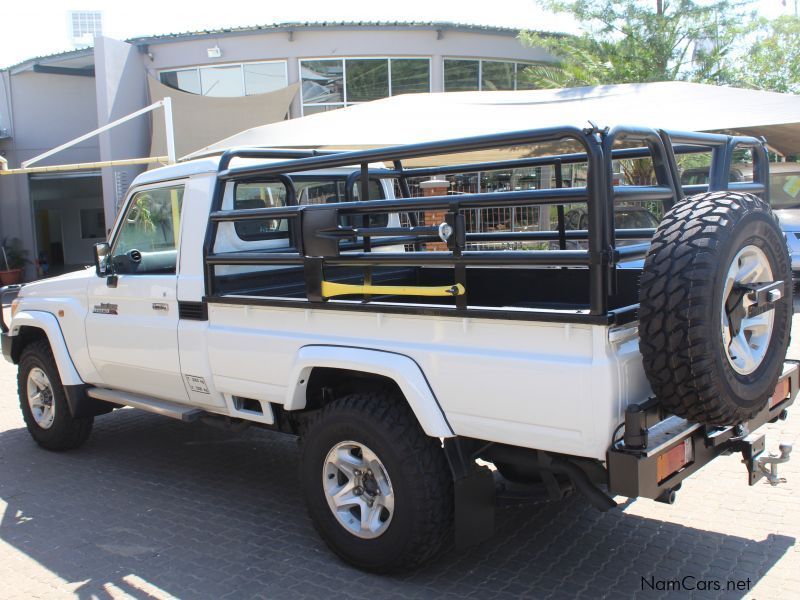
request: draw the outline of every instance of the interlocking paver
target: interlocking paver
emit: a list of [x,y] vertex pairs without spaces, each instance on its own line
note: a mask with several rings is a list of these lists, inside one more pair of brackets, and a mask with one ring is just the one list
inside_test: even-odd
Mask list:
[[[422,598],[548,598],[689,597],[666,588],[650,589],[643,581],[653,576],[655,585],[688,576],[721,582],[723,590],[694,591],[695,598],[794,598],[800,596],[800,456],[783,469],[789,483],[779,488],[746,485],[744,469],[736,456],[722,458],[685,483],[674,506],[641,500],[607,513],[598,513],[577,496],[560,503],[498,509],[496,536],[467,552],[449,554],[412,574],[388,578],[361,573],[338,561],[317,537],[306,514],[297,482],[297,451],[294,439],[253,429],[235,434],[200,424],[188,425],[129,409],[98,418],[92,439],[79,451],[56,454],[40,450],[27,435],[17,407],[15,369],[0,360],[0,598],[252,598],[316,598],[327,596]],[[769,447],[775,451],[778,440],[800,441],[800,406],[786,422],[767,426]],[[800,358],[800,317],[796,318],[792,356]],[[750,578],[749,591],[729,591],[726,584]]]

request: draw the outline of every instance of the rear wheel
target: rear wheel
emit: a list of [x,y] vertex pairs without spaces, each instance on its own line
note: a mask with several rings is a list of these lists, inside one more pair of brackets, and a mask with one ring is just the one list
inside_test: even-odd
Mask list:
[[55,361],[47,341],[39,340],[28,345],[22,352],[18,368],[18,391],[21,410],[29,433],[41,447],[51,450],[64,450],[76,448],[83,444],[90,435],[94,417],[74,418],[69,408]]
[[385,393],[361,393],[345,396],[324,407],[309,423],[301,440],[300,479],[310,515],[318,532],[333,551],[347,562],[361,569],[379,572],[396,572],[410,569],[433,557],[441,550],[452,530],[453,508],[452,478],[439,440],[425,435],[404,400]]

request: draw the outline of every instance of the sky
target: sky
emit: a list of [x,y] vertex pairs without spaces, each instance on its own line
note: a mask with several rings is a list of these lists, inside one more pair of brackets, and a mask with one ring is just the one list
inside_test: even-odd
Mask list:
[[[72,49],[69,34],[68,12],[74,10],[102,10],[104,35],[119,39],[160,34],[268,24],[291,21],[442,21],[549,31],[574,31],[574,24],[568,16],[545,13],[535,0],[400,0],[396,2],[356,0],[252,0],[248,2],[211,0],[140,0],[130,1],[108,0],[41,0],[15,1],[6,0],[0,10],[0,69],[34,57],[56,53]],[[794,10],[794,0],[768,0],[756,0],[754,6],[761,15],[771,18]]]

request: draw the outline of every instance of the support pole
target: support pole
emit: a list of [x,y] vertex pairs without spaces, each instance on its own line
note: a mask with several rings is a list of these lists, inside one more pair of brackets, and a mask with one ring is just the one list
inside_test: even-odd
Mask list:
[[165,97],[162,101],[164,110],[166,137],[168,164],[176,164],[176,159],[173,119],[171,103],[171,97]]

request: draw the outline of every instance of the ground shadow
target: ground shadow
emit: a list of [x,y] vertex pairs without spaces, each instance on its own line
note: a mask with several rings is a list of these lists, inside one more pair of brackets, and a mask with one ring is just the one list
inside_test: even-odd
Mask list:
[[[253,429],[235,435],[203,425],[187,425],[127,408],[97,419],[94,435],[82,450],[58,454],[40,450],[21,428],[0,433],[0,496],[8,505],[0,523],[0,538],[68,582],[82,582],[76,593],[81,598],[109,598],[114,587],[138,598],[168,594],[185,598],[264,598],[343,595],[357,598],[466,596],[551,598],[660,597],[670,592],[649,590],[642,578],[667,581],[680,577],[750,580],[754,586],[796,540],[776,534],[761,542],[612,511],[601,515],[577,497],[564,503],[500,509],[495,538],[469,551],[449,554],[413,574],[389,578],[361,573],[337,561],[317,537],[306,514],[296,480],[297,454],[294,439]],[[740,598],[745,592],[722,592],[709,595]]]

